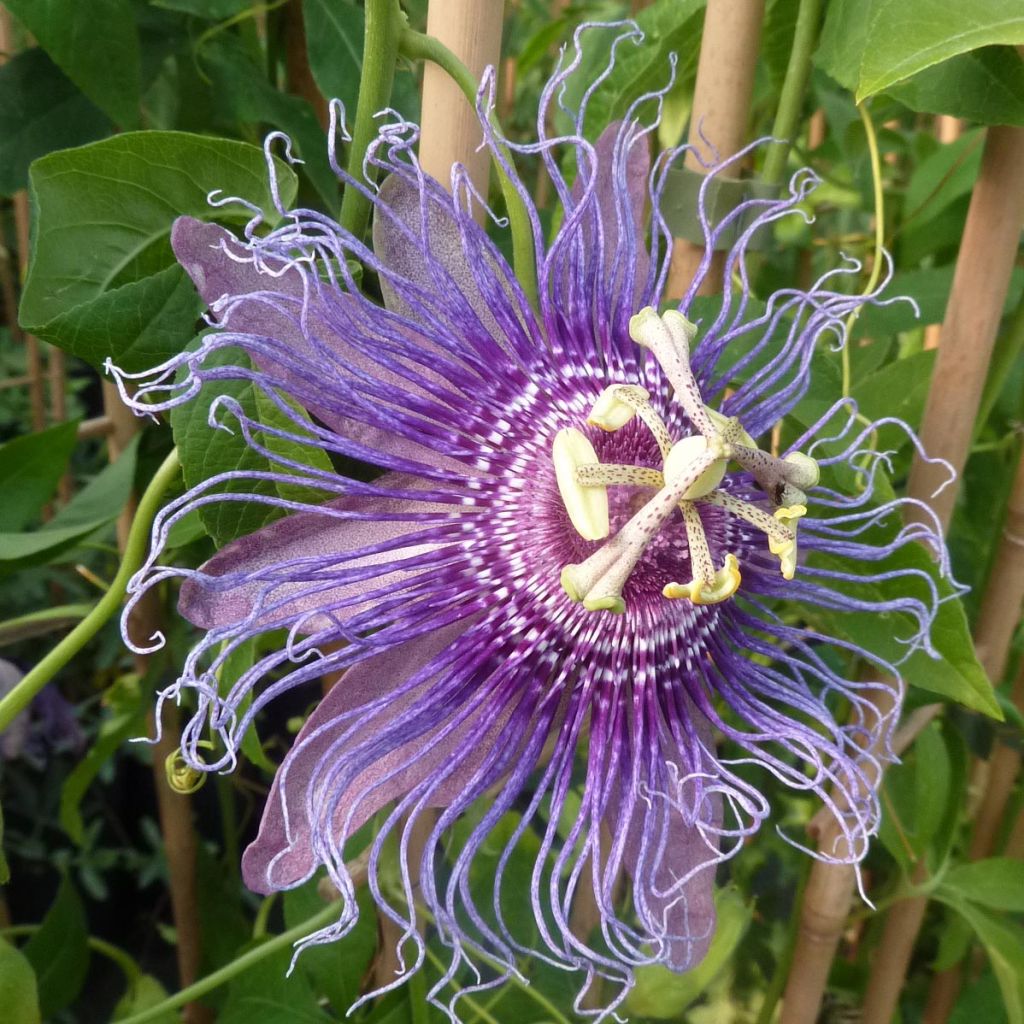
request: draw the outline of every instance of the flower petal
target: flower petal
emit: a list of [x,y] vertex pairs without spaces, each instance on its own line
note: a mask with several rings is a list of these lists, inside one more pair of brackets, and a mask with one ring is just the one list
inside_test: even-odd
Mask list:
[[[326,588],[322,573],[333,566],[343,564],[346,570],[403,559],[425,550],[423,545],[415,544],[349,559],[347,553],[393,541],[424,528],[423,522],[384,517],[434,512],[450,514],[453,507],[437,503],[413,501],[403,497],[349,496],[326,502],[323,508],[358,514],[358,518],[340,519],[324,513],[306,512],[289,515],[227,545],[200,568],[201,576],[188,577],[181,586],[178,611],[196,626],[206,629],[240,623],[250,614],[262,594],[273,588],[265,597],[274,609],[251,627],[256,631],[297,616],[332,607],[331,618],[341,620],[362,607],[356,603],[343,609],[333,608],[337,601],[367,592],[384,590],[411,574],[403,568],[384,572],[379,576]],[[376,484],[397,489],[414,488],[422,484],[420,478],[394,473],[381,477]],[[324,626],[326,620],[313,615],[304,626],[309,633]],[[226,588],[212,581],[227,575],[239,576],[237,584]],[[294,572],[278,583],[271,572],[294,565]]]
[[[309,809],[330,783],[331,768],[345,760],[346,752],[379,731],[436,683],[441,672],[430,674],[423,683],[394,697],[383,711],[371,716],[339,744],[339,739],[353,727],[354,718],[345,714],[400,689],[471,626],[471,618],[420,636],[360,662],[342,676],[307,720],[276,775],[256,840],[246,849],[241,869],[248,888],[265,894],[302,883],[321,864],[323,853],[314,848],[314,835],[322,842],[327,834],[338,847],[376,812],[437,771],[457,750],[472,742],[476,750],[429,795],[430,806],[447,806],[462,795],[465,781],[473,775],[500,733],[504,717],[486,720],[486,706],[441,741],[434,738],[440,727],[389,750],[328,804],[336,809],[333,822],[310,822]],[[357,809],[346,823],[346,816],[353,805]]]
[[[338,311],[328,312],[315,288],[310,293],[303,326],[304,281],[298,266],[261,267],[251,251],[225,228],[189,217],[179,217],[173,225],[171,241],[176,258],[190,276],[203,299],[214,310],[223,298],[233,300],[225,319],[225,327],[233,333],[273,339],[273,346],[309,364],[309,375],[320,382],[324,373],[345,374],[344,368],[337,361],[325,368],[323,355],[311,341],[311,335],[337,355],[339,361],[389,385],[408,388],[409,384],[380,362],[371,359],[344,339],[331,325],[345,319]],[[322,406],[312,397],[309,381],[252,346],[245,349],[260,370],[283,378],[290,394],[338,434],[375,450],[434,465],[451,463],[404,436]],[[355,301],[335,287],[330,293],[332,302],[342,304]]]

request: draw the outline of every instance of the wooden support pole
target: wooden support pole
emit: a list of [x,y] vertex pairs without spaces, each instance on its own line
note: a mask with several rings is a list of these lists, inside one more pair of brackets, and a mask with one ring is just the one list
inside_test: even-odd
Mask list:
[[[698,66],[688,142],[707,161],[712,160],[715,152],[723,159],[737,153],[747,140],[751,101],[764,9],[764,0],[708,0]],[[666,290],[668,298],[680,298],[690,284],[704,254],[704,246],[685,239],[676,239]],[[717,254],[706,280],[707,287],[716,290],[720,287],[724,254]],[[689,152],[683,165],[698,174],[705,170],[695,152]]]
[[[994,341],[999,326],[1024,220],[1024,128],[997,126],[989,128],[979,176],[973,192],[944,321],[939,348],[920,433],[929,457],[947,459],[959,476],[965,464]],[[947,476],[944,467],[915,456],[908,487],[911,497],[930,503],[945,528],[952,515],[959,484],[948,485],[937,497],[931,497]]]
[[[490,160],[487,150],[476,151],[482,142],[482,133],[477,115],[455,82],[434,62],[427,62],[424,72],[419,158],[424,170],[446,187],[450,187],[452,165],[458,161],[465,165],[475,188],[486,198],[488,191]],[[427,34],[435,37],[452,51],[478,79],[488,65],[499,66],[504,5],[502,0],[431,0],[428,9]],[[477,209],[478,219],[482,220],[484,211]]]
[[[197,853],[190,797],[171,790],[166,777],[165,760],[178,748],[180,728],[177,708],[170,702],[164,705],[161,738],[152,748],[152,766],[160,827],[168,869],[170,901],[177,939],[176,952],[180,985],[185,988],[199,978],[201,941],[198,908]],[[139,430],[139,421],[121,401],[115,385],[105,379],[102,384],[108,448],[111,461],[116,460]],[[133,636],[148,638],[160,628],[161,611],[158,592],[153,588],[136,607],[128,625]],[[185,1024],[205,1024],[212,1019],[205,1007],[193,1002],[185,1008]],[[136,508],[132,498],[118,522],[118,546],[123,547]],[[135,654],[135,671],[145,676],[151,658],[147,655]],[[156,733],[155,712],[150,712],[148,724],[151,735]]]

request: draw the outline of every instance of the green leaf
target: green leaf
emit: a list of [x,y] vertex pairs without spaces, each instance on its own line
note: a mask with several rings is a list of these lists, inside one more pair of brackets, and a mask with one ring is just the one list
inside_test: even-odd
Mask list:
[[0,937],[0,1004],[3,1008],[5,1021],[9,1024],[38,1024],[41,1020],[37,980],[31,965],[22,953]]
[[188,14],[208,20],[217,21],[229,18],[253,6],[252,0],[149,0],[152,6],[163,9]]
[[0,531],[20,531],[38,519],[44,506],[54,495],[61,477],[66,470],[77,439],[77,421],[68,421],[36,433],[20,437],[0,446],[0,492],[5,496],[0,505]]
[[[905,358],[896,360],[867,376],[852,389],[851,393],[863,415],[873,421],[889,416],[900,418],[916,430],[920,422],[928,393],[936,354],[934,350],[915,353]],[[886,425],[879,430],[876,448],[883,450],[894,450],[910,443],[906,432],[893,425]]]
[[107,466],[49,521],[37,531],[24,533],[0,532],[0,574],[52,560],[97,530],[114,521],[127,501],[132,487],[138,439],[134,439],[118,459]]
[[[337,943],[311,947],[302,954],[297,963],[298,970],[305,973],[314,990],[326,996],[340,1020],[359,996],[362,980],[376,951],[377,941],[377,922],[372,896],[364,886],[358,892],[359,918],[352,931]],[[315,877],[303,885],[284,894],[283,902],[285,927],[291,929],[323,910],[324,903],[317,890],[319,878]]]
[[936,896],[951,906],[966,919],[985,948],[1001,990],[1009,1024],[1024,1024],[1024,928],[1012,921],[999,917],[959,898],[954,898],[941,888],[936,891]]
[[630,1015],[658,1019],[677,1019],[687,1006],[705,992],[711,982],[731,958],[751,921],[753,910],[734,889],[721,889],[716,894],[715,900],[718,917],[716,929],[707,955],[696,967],[684,974],[678,974],[660,965],[639,967],[636,972],[636,985],[627,996],[624,1006]]
[[986,907],[1014,912],[1024,911],[1024,862],[1004,857],[997,857],[956,866],[947,871],[942,878],[940,888],[955,896]]
[[[297,970],[288,975],[293,951],[285,949],[273,954],[231,980],[226,1003],[217,1019],[219,1024],[252,1024],[253,1020],[265,1024],[327,1024],[333,1019],[318,1006],[317,998],[305,973]],[[239,954],[259,945],[256,941],[239,950]]]
[[65,877],[62,881],[56,897],[40,927],[31,937],[23,948],[24,955],[34,968],[38,981],[41,1014],[46,1019],[70,1004],[79,994],[88,972],[90,955],[85,914],[80,900],[71,882]]
[[139,42],[131,0],[89,0],[88,4],[75,0],[7,0],[8,7],[79,89],[122,128],[135,128],[139,122],[140,70]]
[[[906,684],[936,693],[1001,720],[1002,714],[987,676],[977,659],[963,607],[948,581],[938,575],[936,564],[922,546],[906,545],[883,561],[870,564],[871,573],[882,573],[901,570],[919,570],[934,580],[943,601],[938,610],[931,631],[932,644],[939,655],[937,659],[919,649],[899,664],[899,674]],[[916,625],[908,612],[831,611],[822,609],[814,612],[814,617],[825,623],[829,631],[891,662],[899,662],[908,652],[903,641],[915,631]],[[906,577],[872,582],[827,581],[833,590],[876,603],[906,596],[908,587],[921,587]],[[862,580],[865,569],[860,563],[830,554],[811,552],[808,564],[835,572],[852,574]],[[861,539],[871,543],[870,532]],[[924,596],[923,587],[917,593]]]
[[[130,982],[128,990],[116,1005],[112,1018],[113,1022],[124,1019],[154,1008],[168,998],[168,993],[159,980],[151,975],[144,974]],[[152,1024],[178,1024],[180,1018],[175,1010],[168,1010],[151,1018]]]
[[144,731],[145,715],[148,708],[148,699],[144,699],[137,676],[133,675],[120,678],[105,694],[104,702],[110,709],[88,751],[67,775],[61,788],[59,818],[62,827],[76,844],[82,845],[85,838],[85,830],[80,808],[82,798],[103,767],[130,737],[139,735]]
[[[199,300],[170,253],[169,236],[173,220],[182,213],[205,219],[246,222],[252,213],[237,204],[215,209],[206,202],[211,191],[242,198],[261,206],[269,223],[279,219],[271,201],[263,150],[245,143],[175,132],[126,133],[81,148],[54,153],[35,162],[30,171],[30,190],[36,213],[32,258],[19,312],[23,327],[97,365],[108,355],[128,370],[144,368],[179,351],[193,332]],[[293,201],[297,178],[280,160],[276,164],[283,202]]]
[[29,163],[52,151],[81,145],[106,135],[110,129],[110,121],[89,101],[40,48],[31,48],[16,55],[0,68],[0,194],[9,195],[27,186]]
[[993,44],[1017,45],[1024,42],[1024,10],[1017,0],[973,0],[969,3],[952,4],[945,0],[873,0],[867,13],[868,29],[858,77],[857,100],[861,101],[893,84],[956,55]]
[[322,95],[327,98],[336,98],[342,101],[350,115],[355,111],[362,65],[365,19],[362,9],[347,0],[303,0],[303,13],[310,69]]
[[1024,125],[1024,64],[1013,47],[985,47],[958,56],[920,72],[909,79],[887,89],[886,94],[914,111],[953,116],[988,125],[999,124]]
[[[301,168],[316,189],[329,211],[338,206],[339,182],[330,166],[325,135],[311,105],[304,99],[279,90],[268,82],[264,71],[254,63],[239,42],[222,34],[200,51],[203,70],[207,73],[234,121],[253,123],[259,126],[260,134],[265,125],[283,131],[293,140],[297,154],[303,161]],[[358,86],[358,71],[353,81]]]
[[[657,0],[636,15],[635,20],[645,36],[639,44],[628,41],[617,48],[614,68],[593,94],[589,102],[585,131],[589,138],[596,138],[609,122],[624,115],[633,101],[646,92],[666,86],[670,78],[670,55],[677,54],[679,61],[676,70],[677,88],[683,88],[695,75],[706,0]],[[610,40],[622,32],[619,27],[612,30],[591,30],[583,36],[583,63],[566,85],[565,99],[570,109],[574,109],[609,61]],[[567,118],[562,112],[556,115],[563,128],[567,128]]]
[[984,135],[981,130],[972,130],[964,133],[960,138],[949,144],[938,146],[931,154],[920,161],[913,170],[905,192],[904,224],[920,227],[947,209],[960,198],[970,194],[977,179],[981,163]]
[[[182,464],[186,485],[192,487],[219,473],[231,471],[269,471],[280,467],[247,445],[239,429],[227,421],[233,432],[211,429],[208,424],[209,406],[218,395],[229,395],[239,404],[246,415],[268,425],[294,430],[294,426],[251,382],[217,380],[204,387],[194,400],[173,410],[170,419]],[[284,514],[280,507],[253,501],[226,501],[202,506],[199,513],[207,530],[218,546],[256,530]],[[280,485],[268,480],[254,480],[243,483],[249,493],[320,504],[330,496],[325,493],[296,485]],[[333,470],[323,450],[268,436],[263,439],[270,451],[328,472]],[[207,359],[206,365],[246,365],[245,356],[236,350],[222,349]]]

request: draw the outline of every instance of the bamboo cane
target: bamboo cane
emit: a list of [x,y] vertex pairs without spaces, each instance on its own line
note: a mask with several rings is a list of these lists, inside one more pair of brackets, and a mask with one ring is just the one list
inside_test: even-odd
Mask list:
[[[997,126],[989,128],[979,176],[973,193],[943,325],[939,349],[920,432],[930,459],[945,458],[959,475],[966,460],[989,360],[999,325],[1024,221],[1024,128]],[[950,522],[958,487],[949,485],[939,496],[931,497],[945,480],[946,469],[915,455],[908,486],[911,496],[929,502],[945,527]]]
[[[452,165],[458,162],[466,167],[474,187],[486,199],[488,191],[490,159],[486,150],[477,151],[483,139],[478,117],[456,83],[437,65],[427,62],[424,72],[419,158],[423,169],[446,187],[450,187]],[[431,0],[428,9],[427,33],[446,45],[478,79],[488,65],[498,66],[501,49],[502,22],[504,6],[501,0]],[[484,211],[478,207],[474,210],[478,220],[483,221]]]
[[[981,170],[972,200],[939,346],[939,353],[921,432],[924,445],[931,456],[942,455],[960,472],[966,459],[1024,219],[1024,176],[1018,163],[1024,156],[1024,129],[994,128],[990,129]],[[975,635],[980,660],[993,680],[1001,678],[1024,595],[1024,567],[1019,548],[1020,512],[1015,511],[1024,501],[1024,463],[1016,476],[1003,543],[995,561],[997,572],[987,588]],[[925,897],[898,902],[887,918],[865,997],[864,1024],[887,1024],[894,1012],[927,905]],[[970,854],[974,860],[991,841],[1021,763],[1008,748],[1000,746],[995,752]],[[929,999],[929,1024],[943,1020],[960,984],[944,971]],[[910,494],[926,501],[937,482],[935,468],[917,458],[911,474]],[[952,515],[956,494],[953,486],[932,502],[945,528]],[[925,865],[916,868],[913,880],[919,883],[927,878]]]
[[[165,760],[176,750],[179,725],[177,709],[171,702],[163,708],[161,739],[152,747],[153,773],[160,826],[168,869],[171,908],[177,937],[176,953],[180,983],[183,988],[197,980],[200,971],[201,935],[199,926],[196,840],[192,820],[192,806],[189,796],[171,791],[166,777]],[[122,402],[113,383],[103,381],[104,416],[109,422],[107,441],[110,460],[114,462],[139,430],[138,420]],[[136,607],[129,624],[132,636],[149,637],[158,631],[162,617],[157,590],[151,590]],[[207,1008],[192,1002],[185,1010],[186,1024],[205,1024],[212,1019]],[[119,547],[123,547],[136,505],[131,499],[118,521],[117,528]],[[134,657],[136,672],[143,677],[149,667],[150,656],[137,653]],[[155,713],[151,712],[149,718],[150,733],[155,735],[157,725]]]
[[[1005,671],[1024,595],[1024,455],[1020,456],[1001,541],[994,563],[996,568],[988,582],[974,633],[978,656],[989,678],[997,682]],[[927,897],[914,897],[896,903],[889,912],[874,956],[863,1008],[863,1024],[889,1024],[895,1012],[928,903]],[[1005,806],[1020,768],[1021,752],[1001,744],[996,748],[989,765],[969,856],[972,860],[988,856],[992,851]],[[939,1008],[949,1005],[949,993],[955,999],[959,986],[956,967],[937,976],[926,1021],[942,1021],[946,1016]],[[928,880],[927,866],[922,859],[912,874],[912,882],[919,886]],[[1019,706],[1024,707],[1024,675],[1014,696]]]
[[306,100],[312,107],[321,126],[326,130],[329,122],[329,114],[327,101],[320,91],[312,74],[309,63],[302,0],[290,0],[283,11],[283,26],[285,41],[285,63],[287,88],[289,92]]
[[[708,0],[698,66],[688,140],[693,149],[685,157],[684,166],[699,174],[705,170],[698,153],[708,162],[716,155],[723,159],[735,154],[746,141],[764,5],[763,0]],[[704,254],[704,245],[676,238],[666,290],[668,298],[680,298],[692,280]],[[704,283],[715,290],[720,287],[724,255],[717,253]]]

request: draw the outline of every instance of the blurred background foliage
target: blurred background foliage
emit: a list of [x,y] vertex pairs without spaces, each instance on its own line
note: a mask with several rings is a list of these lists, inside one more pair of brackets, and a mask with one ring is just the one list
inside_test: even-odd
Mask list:
[[[236,435],[207,433],[203,400],[171,416],[171,428],[126,424],[99,372],[108,355],[128,371],[145,368],[180,350],[195,334],[201,303],[168,247],[171,220],[182,212],[240,227],[246,211],[207,206],[210,190],[246,197],[274,216],[260,143],[270,129],[288,133],[303,164],[279,169],[284,197],[336,214],[341,194],[325,153],[326,96],[357,108],[364,33],[364,6],[348,0],[6,0],[0,61],[0,285],[0,694],[92,608],[118,570],[118,518],[177,442],[187,484],[258,459]],[[876,173],[884,192],[884,243],[895,263],[890,292],[917,300],[869,310],[852,326],[847,386],[865,414],[920,424],[988,125],[1024,126],[1024,21],[1018,0],[830,0],[824,8],[789,165],[812,165],[824,182],[806,203],[814,223],[784,220],[756,259],[755,300],[788,283],[806,284],[847,255],[872,263]],[[149,731],[153,692],[171,681],[191,638],[166,592],[161,616],[169,644],[139,672],[111,621],[0,738],[0,1013],[9,1023],[179,1019],[181,1008],[160,1006],[179,986],[178,934],[169,896],[168,828],[155,798],[150,746],[128,742]],[[949,1021],[1024,1023],[1024,835],[1019,784],[1014,783],[991,857],[969,857],[972,820],[994,746],[1020,753],[1022,718],[1010,695],[1022,661],[1019,631],[992,691],[970,643],[985,592],[1000,575],[997,550],[1006,514],[1022,516],[1011,494],[1024,421],[1024,270],[1016,255],[949,537],[955,576],[973,589],[944,608],[935,639],[941,661],[915,656],[906,665],[909,711],[943,701],[884,784],[885,824],[863,870],[874,905],[855,904],[831,969],[821,1021],[858,1021],[889,909],[922,883],[931,894],[896,1013],[901,1022],[922,1021],[934,972],[960,964],[964,984]],[[379,966],[377,922],[369,911],[342,945],[310,951],[288,978],[290,930],[325,910],[316,883],[265,901],[241,887],[238,852],[252,835],[275,767],[317,695],[309,693],[262,717],[239,770],[191,797],[201,978],[224,972],[186,1015],[233,1024],[339,1020]],[[719,875],[719,930],[707,961],[688,976],[645,971],[625,1007],[632,1020],[769,1024],[789,973],[808,859],[767,828]],[[656,139],[663,148],[686,141],[706,7],[701,1],[511,0],[506,4],[497,113],[510,138],[535,138],[538,94],[578,24],[635,16],[646,34],[594,94],[585,131],[593,137],[643,93],[666,82],[671,52],[679,61]],[[531,987],[514,984],[466,1005],[465,1020],[509,1023],[573,1020],[574,981],[540,964],[522,965]],[[794,47],[799,0],[766,0],[748,137],[771,134]],[[170,547],[176,563],[197,565],[222,543],[262,525],[269,510],[232,504],[177,523]],[[356,1022],[415,1024],[442,1019],[422,1001],[438,967],[431,959],[423,979],[355,1011]],[[811,392],[782,431],[802,429],[842,392],[844,368],[839,352],[821,349]],[[892,649],[899,622],[834,615],[816,623],[879,649]],[[403,116],[417,119],[422,66],[400,59],[391,103]],[[817,808],[779,786],[770,793],[780,828],[799,836]],[[875,440],[891,452],[892,484],[904,486],[913,451],[896,430]],[[607,58],[607,35],[589,37],[573,102]],[[549,226],[557,216],[547,181],[527,162],[522,167]],[[242,407],[267,421],[276,411],[249,389],[236,388]],[[874,172],[858,101],[877,130],[881,164]],[[485,850],[477,866],[477,884],[489,887],[498,852]],[[402,4],[412,28],[425,29],[427,0]]]

